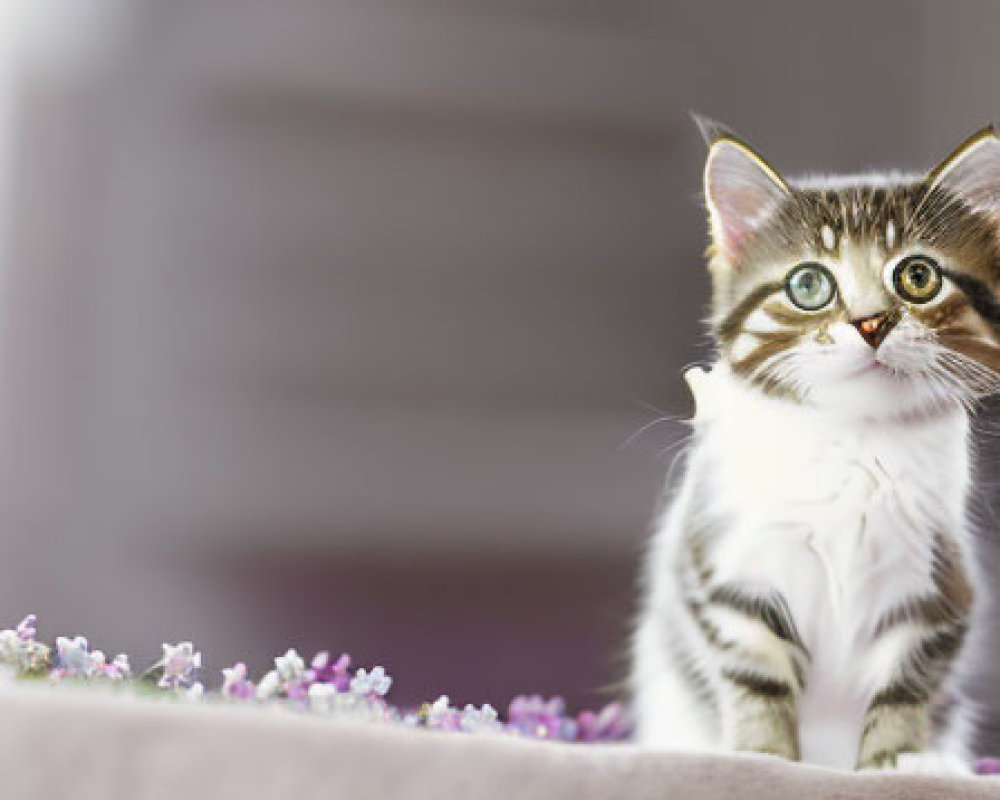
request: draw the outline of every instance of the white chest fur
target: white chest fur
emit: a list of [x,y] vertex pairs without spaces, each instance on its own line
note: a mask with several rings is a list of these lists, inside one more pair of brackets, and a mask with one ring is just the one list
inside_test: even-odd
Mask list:
[[[730,570],[735,578],[776,582],[779,588],[795,589],[801,554],[810,553],[826,574],[824,602],[836,599],[838,607],[849,601],[848,588],[866,584],[893,594],[911,592],[906,579],[919,580],[931,565],[930,552],[936,532],[956,534],[962,527],[969,482],[968,419],[960,409],[913,421],[878,421],[831,418],[819,412],[760,394],[741,385],[720,366],[694,383],[697,399],[695,468],[710,488],[711,502],[723,505],[732,525],[715,562],[721,577]],[[864,602],[868,613],[875,611],[869,596]],[[892,569],[892,578],[879,574]],[[809,593],[820,587],[810,582]]]
[[712,503],[721,505],[730,525],[714,551],[715,579],[776,589],[784,595],[811,655],[810,678],[800,704],[803,750],[843,750],[816,754],[819,762],[851,764],[866,699],[878,677],[877,655],[867,649],[871,627],[884,611],[931,590],[935,536],[943,531],[960,538],[969,479],[967,416],[959,410],[915,421],[868,421],[833,418],[744,388],[720,367],[691,381],[698,403],[697,442],[690,467],[709,488]]

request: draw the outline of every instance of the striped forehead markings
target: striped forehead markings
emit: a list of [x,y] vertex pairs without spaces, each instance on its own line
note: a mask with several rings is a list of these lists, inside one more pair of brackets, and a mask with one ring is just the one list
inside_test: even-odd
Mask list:
[[835,232],[829,224],[824,224],[821,229],[821,240],[825,249],[830,252],[834,252],[837,244],[837,238]]
[[[944,193],[928,195],[924,183],[907,181],[883,186],[806,183],[798,188],[793,181],[791,193],[738,264],[746,288],[732,296],[733,304],[717,318],[715,333],[733,369],[769,391],[796,396],[795,384],[784,371],[783,353],[800,342],[834,345],[832,324],[875,303],[899,302],[885,280],[885,270],[912,247],[931,246],[943,255],[943,267],[954,261],[962,269],[946,272],[956,288],[954,303],[912,308],[916,321],[935,330],[944,345],[1000,373],[1000,239],[986,219],[969,213]],[[773,278],[776,263],[792,268],[803,259],[817,261],[828,266],[837,283],[837,298],[823,314],[801,315],[783,297],[784,282]],[[772,282],[753,286],[757,275]]]

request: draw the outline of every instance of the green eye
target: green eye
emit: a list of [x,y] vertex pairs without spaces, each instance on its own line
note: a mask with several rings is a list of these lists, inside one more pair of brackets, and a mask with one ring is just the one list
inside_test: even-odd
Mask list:
[[828,305],[832,300],[835,294],[835,285],[833,277],[825,267],[817,263],[808,262],[799,265],[790,272],[785,282],[785,290],[792,303],[803,310],[816,311]]
[[898,295],[903,299],[912,303],[927,303],[940,292],[943,283],[940,269],[936,262],[925,256],[911,256],[902,260],[895,268],[893,272],[893,285]]

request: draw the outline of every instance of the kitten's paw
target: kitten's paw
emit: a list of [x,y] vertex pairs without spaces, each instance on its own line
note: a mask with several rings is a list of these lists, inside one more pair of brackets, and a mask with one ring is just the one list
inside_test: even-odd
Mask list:
[[896,771],[921,775],[972,775],[972,765],[949,753],[935,753],[932,749],[924,753],[900,753],[896,761]]
[[945,776],[968,776],[973,774],[971,765],[951,754],[931,751],[902,753],[896,759],[895,771],[904,773]]
[[800,757],[796,740],[790,737],[782,737],[778,731],[771,731],[769,735],[764,735],[753,737],[742,737],[740,741],[735,742],[729,749],[739,752],[752,753],[762,755],[774,756],[792,761],[798,761]]

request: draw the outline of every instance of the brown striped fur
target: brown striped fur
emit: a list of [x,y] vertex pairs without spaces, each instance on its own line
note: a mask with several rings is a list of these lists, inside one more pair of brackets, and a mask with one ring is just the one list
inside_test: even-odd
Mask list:
[[[941,367],[969,385],[970,394],[977,397],[996,391],[1000,383],[1000,226],[996,215],[978,208],[953,193],[937,179],[947,163],[963,154],[961,147],[944,163],[924,176],[865,179],[825,187],[815,181],[782,181],[782,198],[734,253],[717,240],[710,249],[713,282],[713,331],[722,353],[731,357],[733,370],[770,392],[803,400],[803,392],[796,390],[772,367],[782,354],[805,342],[832,343],[828,326],[879,311],[897,313],[919,325],[930,338],[959,355]],[[864,299],[862,308],[849,308],[840,295],[829,307],[818,312],[801,311],[786,300],[782,279],[796,264],[811,261],[837,261],[850,269]],[[902,255],[925,252],[934,257],[951,277],[942,300],[925,306],[907,302],[884,284],[883,265]],[[775,330],[755,335],[746,334],[746,321],[758,310],[771,320]],[[736,350],[741,335],[754,346]],[[959,362],[974,361],[979,367],[962,368]],[[964,147],[979,140],[973,136]],[[761,158],[762,169],[771,170]],[[833,248],[824,238],[833,238]]]

